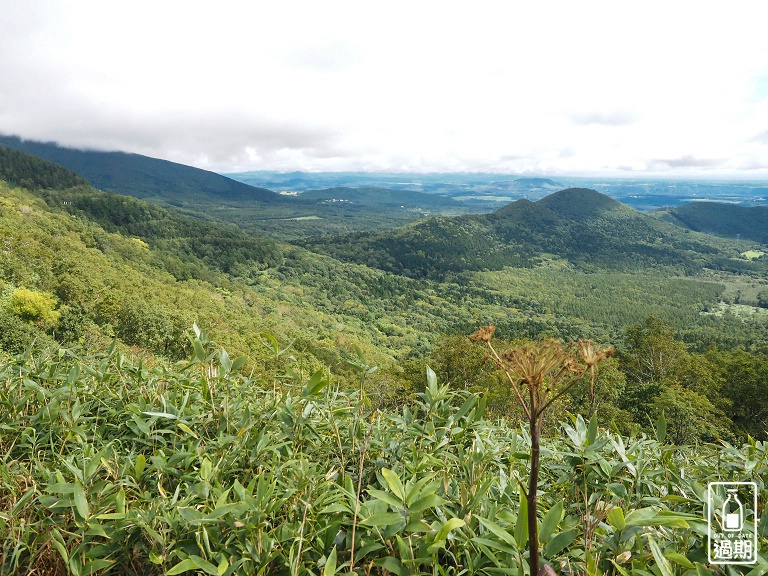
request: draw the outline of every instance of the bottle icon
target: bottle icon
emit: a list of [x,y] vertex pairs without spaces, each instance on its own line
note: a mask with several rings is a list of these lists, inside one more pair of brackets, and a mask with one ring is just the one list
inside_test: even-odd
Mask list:
[[727,489],[728,495],[721,509],[723,524],[723,529],[728,532],[736,532],[743,530],[744,517],[744,513],[742,504],[739,500],[737,494],[737,489]]

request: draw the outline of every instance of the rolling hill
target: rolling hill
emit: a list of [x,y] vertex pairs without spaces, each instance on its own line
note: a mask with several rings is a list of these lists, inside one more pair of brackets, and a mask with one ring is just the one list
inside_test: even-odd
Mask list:
[[411,277],[441,276],[453,272],[488,269],[495,270],[508,266],[533,266],[544,257],[558,257],[577,267],[588,269],[598,268],[626,270],[652,266],[669,265],[690,269],[700,268],[702,261],[718,256],[719,249],[700,238],[694,239],[676,227],[635,210],[593,190],[581,188],[570,188],[552,194],[536,202],[523,199],[513,202],[490,214],[427,219],[399,229],[377,233],[360,233],[332,239],[306,241],[305,246],[343,260],[358,262]]

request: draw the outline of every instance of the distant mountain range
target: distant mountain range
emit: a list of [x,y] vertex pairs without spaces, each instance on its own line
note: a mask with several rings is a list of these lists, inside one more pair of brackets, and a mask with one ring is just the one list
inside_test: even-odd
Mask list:
[[[418,277],[444,272],[530,264],[547,254],[561,257],[572,263],[620,267],[663,264],[700,265],[702,255],[718,253],[711,243],[686,235],[682,229],[768,244],[768,206],[748,207],[710,202],[696,202],[645,214],[587,187],[574,187],[554,192],[562,186],[551,178],[507,178],[491,175],[479,185],[476,175],[428,175],[345,173],[324,174],[260,172],[237,175],[301,188],[291,197],[197,168],[135,154],[79,150],[2,135],[0,145],[57,163],[87,179],[95,187],[167,205],[183,206],[188,214],[229,221],[252,230],[267,230],[272,234],[292,226],[293,237],[310,236],[356,229],[369,231],[302,241],[304,245],[346,260],[373,264],[384,269]],[[426,214],[449,214],[477,211],[477,203],[459,201],[492,192],[501,195],[488,205],[500,206],[504,193],[521,198],[489,213],[428,219],[399,228],[393,227]],[[46,168],[48,178],[60,184],[61,178],[79,182],[74,175]],[[320,190],[318,186],[337,181],[361,183],[357,186],[333,186]],[[386,182],[396,188],[372,186],[370,182]],[[750,186],[750,194],[764,189]],[[389,225],[392,230],[374,230]],[[530,193],[535,202],[523,197]]]
[[92,151],[61,147],[55,144],[24,140],[18,137],[0,135],[0,145],[14,149],[55,162],[83,176],[96,188],[144,199],[173,204],[181,199],[199,201],[207,199],[244,200],[268,203],[284,203],[286,199],[269,190],[249,185],[212,172],[172,162],[129,153]]

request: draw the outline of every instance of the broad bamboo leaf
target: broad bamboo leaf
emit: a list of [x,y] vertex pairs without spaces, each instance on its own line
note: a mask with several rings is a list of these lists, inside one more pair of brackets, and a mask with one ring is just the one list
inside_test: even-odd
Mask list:
[[695,565],[684,555],[678,552],[666,552],[664,555],[667,559],[686,568],[691,569],[695,569]]
[[142,414],[152,417],[166,418],[168,419],[175,420],[179,417],[173,414],[165,412],[157,412],[143,411]]
[[575,541],[577,534],[576,530],[567,530],[567,531],[556,534],[547,544],[544,549],[544,555],[546,558],[550,558],[556,555],[569,546]]
[[168,576],[173,576],[191,570],[203,570],[204,572],[213,576],[219,576],[218,568],[205,560],[198,556],[190,556],[190,557],[180,562],[171,568],[166,574]]
[[142,454],[138,454],[135,461],[134,466],[134,471],[135,477],[138,481],[142,475],[146,465],[146,457]]
[[563,517],[564,512],[563,501],[559,500],[546,514],[541,524],[539,532],[539,538],[542,543],[546,543],[557,528]]
[[75,482],[74,487],[73,494],[75,506],[76,509],[81,518],[86,519],[90,516],[90,512],[88,503],[83,486],[79,482]]
[[625,517],[625,524],[628,526],[649,526],[655,524],[654,520],[658,513],[658,509],[650,507],[646,508],[642,508],[630,511]]
[[389,492],[383,491],[381,490],[369,489],[368,492],[371,496],[377,499],[385,502],[390,505],[396,509],[400,509],[404,506],[402,500],[399,500]]
[[107,568],[115,564],[115,560],[105,559],[89,559],[86,563],[81,572],[81,576],[87,576],[94,573]]
[[219,355],[220,363],[223,375],[227,374],[231,371],[232,367],[232,362],[226,350],[222,348]]
[[400,560],[392,556],[387,556],[384,558],[375,560],[375,564],[398,576],[410,576],[410,571],[402,564]]
[[663,411],[658,419],[656,427],[656,437],[659,443],[663,444],[666,438],[667,430],[667,426]]
[[401,513],[388,512],[386,513],[377,513],[363,520],[361,524],[379,527],[382,526],[391,526],[405,521],[404,517]]
[[302,391],[302,397],[306,397],[313,396],[319,393],[328,383],[327,379],[325,379],[323,370],[319,370],[314,373],[306,383]]
[[408,511],[412,513],[417,513],[435,507],[440,506],[448,502],[448,501],[436,494],[430,494],[418,500],[408,507]]
[[662,553],[658,545],[655,541],[652,536],[648,535],[648,543],[652,554],[656,562],[657,566],[661,572],[662,576],[674,576],[672,569],[669,563]]
[[34,487],[29,488],[16,503],[13,508],[11,512],[11,516],[15,517],[21,510],[28,501],[34,496],[36,492],[36,488]]
[[404,487],[398,475],[393,471],[386,468],[382,468],[381,473],[391,491],[404,503],[405,501],[405,492]]
[[239,356],[233,361],[231,369],[234,371],[240,370],[245,364],[247,361],[247,357],[245,356]]
[[205,351],[201,342],[198,338],[193,340],[193,346],[195,355],[195,359],[201,362],[205,361],[206,357]]
[[493,534],[509,545],[517,548],[517,544],[515,538],[500,526],[491,520],[480,516],[476,516],[479,522],[488,530]]
[[593,445],[597,437],[598,428],[598,424],[596,415],[593,415],[589,423],[587,431],[586,440],[588,446]]
[[428,365],[426,368],[426,375],[428,387],[431,390],[436,390],[437,384],[437,378],[435,372]]
[[335,546],[334,546],[326,561],[325,565],[323,568],[323,576],[335,576],[336,571],[337,559],[337,550]]
[[452,518],[447,520],[440,529],[435,537],[435,541],[446,540],[448,535],[452,530],[460,528],[466,525],[465,521],[459,518]]
[[626,523],[622,507],[614,507],[608,512],[607,517],[608,522],[615,528],[618,530],[622,530],[626,527]]
[[472,542],[513,555],[517,554],[518,550],[504,543],[486,538],[477,537],[473,537]]
[[514,535],[518,546],[521,550],[525,546],[529,538],[528,513],[528,503],[526,497],[521,488],[520,493],[520,505],[516,523],[514,529]]

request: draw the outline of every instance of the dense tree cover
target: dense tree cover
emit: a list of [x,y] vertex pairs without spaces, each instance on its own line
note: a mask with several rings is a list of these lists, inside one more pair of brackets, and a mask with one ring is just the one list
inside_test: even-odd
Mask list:
[[549,255],[556,255],[579,269],[590,271],[604,270],[629,271],[645,268],[672,267],[681,274],[697,273],[703,266],[736,271],[764,271],[763,264],[734,259],[739,254],[734,249],[726,250],[701,235],[696,236],[653,217],[638,212],[592,190],[569,189],[555,193],[537,202],[518,200],[491,214],[428,219],[396,230],[374,233],[359,233],[334,239],[306,239],[305,246],[340,259],[363,263],[369,266],[416,278],[425,277],[443,278],[447,274],[461,271],[498,270],[507,267],[532,267]]
[[45,189],[64,189],[88,184],[87,180],[76,173],[59,165],[25,153],[0,145],[0,178],[12,183],[32,190]]
[[280,264],[282,256],[280,248],[268,238],[246,234],[234,226],[209,222],[172,212],[164,208],[126,196],[102,192],[89,188],[78,188],[65,191],[42,191],[41,196],[51,207],[63,209],[72,214],[83,216],[97,223],[109,232],[118,232],[124,235],[137,237],[153,247],[163,260],[167,270],[179,279],[207,277],[205,267],[230,273],[240,268],[257,270]]
[[768,243],[768,207],[764,206],[747,207],[743,206],[712,202],[695,202],[690,204],[668,209],[663,214],[672,221],[689,229],[731,238],[749,239],[763,243]]

